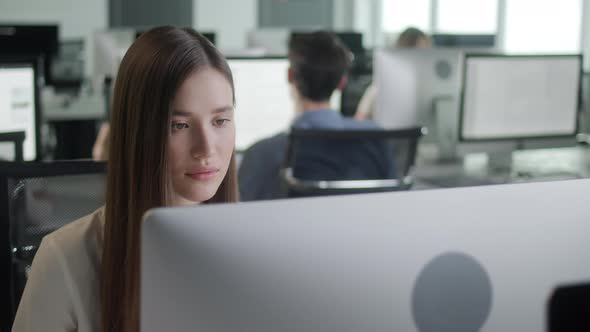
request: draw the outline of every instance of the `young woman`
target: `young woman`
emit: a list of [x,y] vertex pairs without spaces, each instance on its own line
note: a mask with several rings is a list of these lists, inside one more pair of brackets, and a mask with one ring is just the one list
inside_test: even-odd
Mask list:
[[178,206],[201,203],[237,201],[237,194],[234,155],[235,128],[233,122],[234,93],[232,75],[224,58],[209,41],[191,29],[160,27],[142,34],[130,48],[121,63],[115,87],[109,149],[106,201],[105,207],[45,237],[35,258],[13,327],[15,331],[139,331],[139,245],[142,216],[148,209],[161,206]]

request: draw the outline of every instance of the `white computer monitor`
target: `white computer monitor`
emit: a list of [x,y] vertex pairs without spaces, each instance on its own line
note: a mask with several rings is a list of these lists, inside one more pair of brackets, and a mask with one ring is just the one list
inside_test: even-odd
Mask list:
[[383,49],[375,52],[374,57],[373,75],[377,88],[377,93],[374,118],[377,123],[384,127],[394,129],[420,125],[427,127],[431,137],[435,137],[435,103],[439,100],[450,100],[457,106],[460,93],[461,61],[464,52],[460,49]]
[[[37,82],[37,65],[38,61],[34,58],[17,57],[8,59],[0,57],[0,132],[6,132],[25,131],[25,138],[23,146],[23,157],[25,161],[31,161],[38,158],[39,135],[39,104]],[[14,152],[14,145],[6,143],[0,143],[0,159],[11,160],[15,159]]]
[[129,48],[135,40],[136,30],[128,28],[120,28],[118,29],[112,29],[95,31],[92,37],[91,52],[86,52],[89,58],[89,62],[93,64],[92,69],[92,77],[93,87],[98,91],[102,91],[105,78],[109,76],[114,84],[121,61]]
[[574,136],[577,132],[577,125],[580,96],[580,84],[582,68],[582,57],[578,55],[545,55],[523,56],[491,55],[467,55],[465,58],[461,110],[460,139],[464,141],[485,141]]
[[159,209],[148,212],[142,225],[141,254],[141,331],[309,331],[545,331],[547,301],[556,286],[590,280],[590,227],[587,198],[590,194],[590,180],[569,181],[478,187],[398,193],[373,194]]
[[[236,138],[236,149],[241,152],[258,141],[289,129],[291,123],[295,115],[295,104],[291,92],[292,88],[288,81],[289,60],[284,57],[253,57],[251,58],[231,58],[227,60],[233,75],[235,90],[236,106],[235,110]],[[337,90],[331,98],[331,104],[335,110],[340,110],[340,97],[341,93]]]

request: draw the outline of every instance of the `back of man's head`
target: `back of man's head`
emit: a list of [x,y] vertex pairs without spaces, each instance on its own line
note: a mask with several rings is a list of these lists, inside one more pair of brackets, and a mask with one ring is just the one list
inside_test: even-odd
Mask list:
[[351,64],[351,53],[334,34],[324,31],[319,31],[312,33],[296,33],[292,34],[289,43],[289,57],[292,73],[292,80],[297,90],[302,97],[315,102],[327,101],[335,90],[338,88],[341,81],[346,74]]

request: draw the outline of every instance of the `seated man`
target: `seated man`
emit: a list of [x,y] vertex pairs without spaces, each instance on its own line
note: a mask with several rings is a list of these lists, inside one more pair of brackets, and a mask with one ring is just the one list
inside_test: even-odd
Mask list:
[[[294,34],[289,42],[289,55],[290,67],[288,71],[288,79],[292,88],[292,94],[295,100],[296,116],[291,127],[306,129],[379,129],[374,123],[367,121],[360,121],[344,117],[337,111],[331,109],[329,101],[331,96],[336,89],[341,89],[346,83],[346,75],[351,63],[351,54],[341,42],[333,34],[321,31],[309,34]],[[282,194],[279,172],[284,161],[288,142],[288,133],[282,133],[258,142],[245,151],[238,174],[241,200],[246,201],[280,198]]]

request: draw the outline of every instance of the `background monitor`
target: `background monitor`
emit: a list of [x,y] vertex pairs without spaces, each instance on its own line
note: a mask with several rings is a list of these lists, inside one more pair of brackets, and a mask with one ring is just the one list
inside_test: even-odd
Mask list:
[[98,31],[93,34],[93,51],[91,52],[93,59],[93,68],[92,70],[93,84],[96,91],[102,91],[105,80],[105,78],[111,78],[114,84],[119,66],[124,56],[128,49],[135,40],[135,31],[132,29],[111,29],[103,31]]
[[494,48],[496,45],[496,36],[492,34],[432,34],[432,40],[434,47],[449,47],[474,48]]
[[[216,43],[216,34],[213,32],[205,32],[197,31],[201,34],[206,38],[213,44],[215,45]],[[140,30],[137,30],[135,34],[135,38],[137,38],[144,32],[150,30],[148,29],[144,29]]]
[[288,52],[288,43],[290,34],[290,30],[287,28],[260,28],[249,31],[247,35],[247,47],[250,49],[258,49],[262,52],[267,55],[286,56]]
[[40,73],[44,77],[46,84],[51,84],[52,80],[51,73],[51,60],[58,54],[59,46],[59,30],[58,25],[10,25],[0,24],[0,54],[5,55],[27,55],[42,56],[43,64]]
[[[291,93],[291,87],[288,81],[288,74],[289,62],[287,58],[281,57],[262,57],[260,58],[229,58],[228,63],[232,71],[235,88],[236,106],[235,110],[236,136],[236,149],[241,152],[258,141],[288,129],[295,115],[295,105]],[[340,106],[340,94],[337,90],[332,96],[331,103],[337,111]]]
[[[337,36],[340,41],[354,54],[360,54],[364,52],[363,39],[363,34],[359,32],[345,31],[347,32],[337,32],[333,31],[334,35]],[[304,35],[313,33],[313,31],[295,31],[291,33],[290,38],[293,38],[294,35]]]
[[[37,83],[37,57],[32,57],[28,58],[24,57],[7,58],[0,55],[0,132],[4,132],[25,131],[25,138],[23,146],[23,156],[25,161],[38,160],[40,135],[39,102],[40,104]],[[6,144],[2,143],[0,146],[0,159],[13,160],[14,156],[13,148],[12,144]]]
[[336,35],[348,49],[356,55],[358,54],[362,54],[364,51],[363,38],[363,34],[359,32],[335,32]]
[[52,59],[51,70],[52,85],[58,89],[78,88],[81,86],[84,79],[84,40],[81,39],[77,40],[61,41],[58,55]]
[[460,65],[463,54],[461,50],[447,49],[390,49],[376,51],[374,56],[373,77],[377,87],[377,94],[374,113],[374,120],[385,128],[397,129],[419,125],[426,126],[430,132],[427,137],[435,137],[435,103],[439,100],[449,100],[458,105],[460,86]]
[[590,224],[587,217],[590,180],[567,181],[440,190],[302,199],[161,209],[149,211],[142,225],[141,254],[141,331],[301,331],[314,332],[339,331],[546,331],[546,305],[553,290],[559,285],[590,280]]
[[467,55],[464,63],[463,90],[461,100],[460,139],[464,141],[507,140],[533,138],[558,137],[574,136],[577,132],[577,123],[579,107],[582,58],[578,55],[548,56],[539,55],[525,56]]

